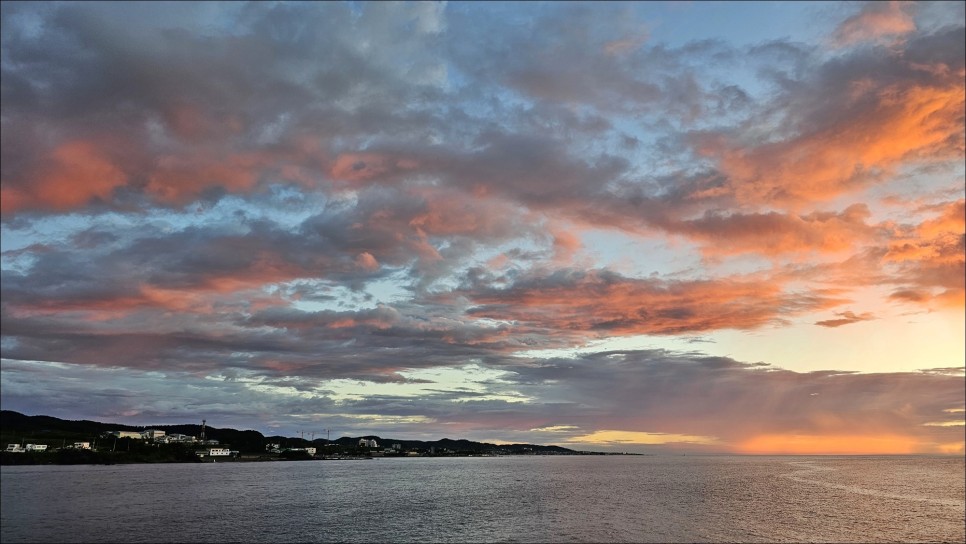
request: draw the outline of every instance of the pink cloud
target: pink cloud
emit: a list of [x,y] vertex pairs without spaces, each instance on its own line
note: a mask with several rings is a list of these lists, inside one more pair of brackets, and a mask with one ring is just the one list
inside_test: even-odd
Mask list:
[[884,38],[900,36],[916,31],[916,26],[912,11],[916,8],[913,2],[898,1],[894,0],[886,2],[867,2],[858,13],[848,18],[837,27],[833,35],[833,43],[840,47],[851,45],[859,42],[874,41]]
[[379,269],[379,263],[371,253],[367,252],[363,252],[356,256],[355,262],[357,266],[363,270],[372,271]]
[[27,208],[38,208],[65,211],[87,206],[93,198],[110,201],[113,190],[126,184],[127,176],[120,166],[93,141],[85,140],[75,140],[64,143],[53,149],[45,159],[28,175],[24,183],[8,184],[0,190],[0,205],[4,214]]

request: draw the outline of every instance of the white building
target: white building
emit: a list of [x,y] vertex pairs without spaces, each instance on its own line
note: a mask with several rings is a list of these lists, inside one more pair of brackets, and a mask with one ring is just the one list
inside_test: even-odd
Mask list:
[[159,438],[164,437],[166,433],[162,430],[149,429],[141,432],[140,434],[142,438],[150,440],[155,440]]
[[[316,454],[317,448],[313,447],[306,447],[304,448],[286,448],[285,452],[286,451],[301,452],[305,452],[310,455],[314,456]],[[279,452],[276,450],[269,450],[275,452]]]
[[23,447],[19,444],[8,444],[8,445],[5,451],[8,452],[23,452],[25,451]]
[[228,456],[232,453],[229,448],[211,448],[207,450],[207,455],[212,457],[219,456]]
[[369,439],[361,438],[359,441],[359,447],[366,447],[375,448],[379,447],[377,441],[374,439]]
[[48,446],[45,444],[26,444],[26,451],[37,451],[41,452],[46,450]]
[[72,448],[77,449],[87,449],[87,450],[91,449],[91,447],[90,442],[77,442],[73,443]]
[[112,431],[108,434],[117,438],[142,438],[142,433],[133,431]]

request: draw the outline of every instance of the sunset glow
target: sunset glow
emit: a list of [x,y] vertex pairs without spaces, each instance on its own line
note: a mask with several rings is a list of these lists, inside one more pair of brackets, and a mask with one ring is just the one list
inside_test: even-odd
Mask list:
[[756,437],[740,445],[738,451],[742,453],[755,454],[799,454],[836,455],[905,454],[923,452],[926,448],[910,437],[894,435],[844,435],[834,436],[812,435],[766,435]]

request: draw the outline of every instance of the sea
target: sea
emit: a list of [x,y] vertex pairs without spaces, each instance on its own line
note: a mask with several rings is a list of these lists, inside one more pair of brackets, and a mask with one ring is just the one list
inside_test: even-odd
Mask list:
[[963,542],[966,517],[964,457],[916,456],[541,456],[386,458],[343,460],[92,466],[3,466],[0,472],[0,540],[5,544],[24,542],[702,542]]

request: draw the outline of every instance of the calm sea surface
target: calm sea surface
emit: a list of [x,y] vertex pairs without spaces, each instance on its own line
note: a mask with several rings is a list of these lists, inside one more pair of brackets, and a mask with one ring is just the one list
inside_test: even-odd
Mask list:
[[409,458],[342,461],[94,466],[2,467],[0,483],[0,540],[4,542],[289,542],[293,541],[440,542],[696,542],[781,542],[964,541],[964,459],[933,457],[818,457],[613,456],[600,457]]

